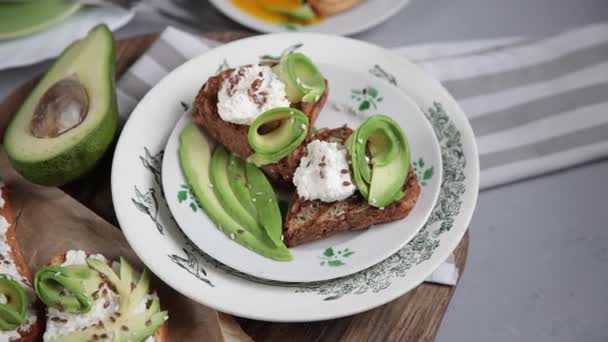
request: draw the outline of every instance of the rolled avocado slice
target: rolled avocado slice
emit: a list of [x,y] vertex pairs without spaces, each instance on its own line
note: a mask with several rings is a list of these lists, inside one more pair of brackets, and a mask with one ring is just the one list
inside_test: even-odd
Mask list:
[[[305,139],[307,135],[309,122],[307,116],[297,109],[286,107],[279,107],[267,111],[261,114],[257,117],[249,128],[248,133],[249,146],[256,152],[248,158],[247,161],[256,165],[260,166],[276,162],[288,155],[300,145]],[[261,129],[278,124],[278,126],[269,132],[261,133]]]
[[258,238],[237,221],[225,210],[215,192],[209,190],[213,185],[210,174],[211,152],[211,147],[197,126],[191,123],[181,131],[179,154],[183,172],[194,193],[207,215],[218,225],[219,229],[245,247],[261,255],[280,261],[287,261],[293,259],[288,249],[275,246],[269,239],[263,240]]
[[289,17],[296,20],[307,21],[312,19],[315,17],[315,13],[312,9],[308,4],[303,4],[296,7],[287,8],[285,7],[264,5],[263,8],[268,11]]
[[292,52],[282,56],[278,64],[272,69],[279,79],[284,82],[286,86],[285,90],[289,101],[293,103],[301,102],[310,103],[317,102],[325,90],[325,79],[317,67],[306,55],[296,52]]
[[86,37],[68,46],[39,82],[18,110],[8,127],[4,139],[4,145],[8,156],[15,169],[26,178],[33,182],[45,185],[61,185],[78,178],[93,168],[112,142],[117,128],[117,108],[114,84],[115,43],[111,32],[106,25],[99,25],[92,29]]
[[[368,201],[370,205],[381,208],[386,206],[399,199],[403,196],[402,190],[406,180],[409,169],[410,161],[409,145],[404,133],[397,123],[388,116],[378,114],[370,117],[356,129],[346,143],[352,163],[353,177],[359,191]],[[372,158],[367,157],[368,151]]]
[[275,192],[265,174],[259,168],[252,164],[246,164],[246,172],[247,178],[250,185],[250,194],[258,213],[257,218],[264,228],[269,238],[273,241],[275,245],[281,248],[286,248],[282,240],[282,218],[281,213]]
[[2,299],[0,302],[0,331],[9,331],[17,329],[26,319],[26,313],[29,303],[27,295],[24,288],[16,281],[6,276],[0,276],[0,298]]
[[43,303],[50,307],[72,313],[84,313],[89,312],[94,301],[92,293],[96,291],[102,280],[96,272],[90,268],[84,265],[73,265],[67,266],[52,265],[41,268],[35,275],[34,288],[36,293]]

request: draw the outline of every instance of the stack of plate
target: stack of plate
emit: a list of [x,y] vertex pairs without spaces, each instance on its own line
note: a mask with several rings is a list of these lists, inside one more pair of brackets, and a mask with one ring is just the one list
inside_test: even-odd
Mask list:
[[[314,34],[283,34],[250,38],[219,47],[180,66],[161,81],[140,102],[124,128],[115,153],[112,174],[112,188],[114,207],[121,226],[133,249],[154,273],[178,291],[199,302],[219,310],[245,317],[273,321],[311,321],[345,316],[379,306],[405,293],[423,281],[455,248],[466,230],[476,202],[478,190],[478,159],[473,134],[466,118],[452,97],[436,82],[414,65],[379,47],[344,38]],[[292,262],[278,262],[260,256],[237,244],[219,230],[200,207],[190,191],[180,167],[177,153],[179,132],[191,120],[188,107],[202,84],[222,66],[236,66],[258,62],[261,56],[276,55],[294,45],[315,61],[330,84],[330,97],[315,126],[320,127],[357,126],[369,115],[380,113],[392,116],[403,128],[411,146],[413,167],[422,188],[417,205],[405,219],[362,231],[345,233],[290,249],[294,258]]]

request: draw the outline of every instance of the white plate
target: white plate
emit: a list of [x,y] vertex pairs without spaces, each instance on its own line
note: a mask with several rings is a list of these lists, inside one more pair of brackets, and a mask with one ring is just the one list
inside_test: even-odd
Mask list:
[[[479,162],[473,134],[467,119],[455,101],[440,84],[425,74],[422,70],[393,53],[367,43],[339,37],[315,34],[296,34],[292,33],[254,37],[226,45],[186,63],[167,76],[143,98],[124,128],[116,149],[112,173],[112,190],[114,207],[123,232],[134,250],[148,267],[167,284],[196,301],[221,311],[245,317],[270,321],[306,321],[336,318],[367,310],[397,298],[419,284],[448,257],[460,241],[468,226],[476,203],[479,183]],[[303,51],[325,64],[350,66],[359,66],[359,72],[369,74],[407,94],[427,116],[436,133],[441,150],[443,171],[440,195],[428,221],[409,243],[384,261],[358,273],[338,279],[313,283],[285,283],[255,278],[229,268],[203,253],[183,234],[171,216],[161,189],[161,165],[163,150],[175,123],[184,112],[180,101],[187,102],[194,97],[205,73],[193,78],[199,71],[191,68],[202,58],[220,63],[225,59],[232,65],[244,64],[250,55],[276,54],[295,42],[303,43]],[[428,167],[417,164],[417,171],[421,176]]]
[[243,11],[237,7],[229,0],[210,0],[211,3],[222,12],[233,20],[254,30],[269,33],[274,33],[295,30],[299,32],[315,32],[342,35],[351,35],[362,32],[380,24],[394,15],[410,2],[410,0],[366,0],[362,3],[354,8],[337,15],[326,18],[317,24],[305,26],[296,26],[272,23],[267,22],[257,18]]
[[[406,218],[394,222],[378,225],[368,230],[338,234],[326,239],[290,248],[294,260],[287,262],[279,262],[257,254],[235,242],[218,228],[198,206],[186,185],[187,181],[183,175],[178,153],[180,133],[185,125],[192,121],[189,113],[185,114],[176,126],[168,141],[165,151],[162,170],[162,183],[170,210],[182,230],[202,251],[222,263],[239,271],[258,277],[273,280],[293,282],[311,282],[332,279],[356,273],[385,259],[404,246],[426,222],[436,202],[440,190],[441,153],[433,128],[418,107],[406,94],[380,79],[361,71],[363,65],[340,60],[327,61],[320,59],[314,59],[330,86],[330,93],[326,107],[319,116],[316,127],[339,127],[345,124],[352,128],[357,128],[365,118],[373,114],[380,113],[392,116],[404,130],[409,142],[412,158],[417,161],[422,160],[428,170],[427,179],[420,179],[424,184],[416,205]],[[189,64],[189,70],[184,72],[185,78],[178,81],[194,84],[198,81],[199,86],[217,71],[217,58],[212,54],[205,54]],[[250,50],[237,51],[221,47],[214,55],[229,56],[232,66],[259,62],[259,52]],[[168,94],[162,101],[175,102],[174,94]],[[156,105],[151,103],[146,112],[151,112]],[[302,52],[309,54],[308,49],[303,45]],[[214,145],[213,138],[207,137]],[[236,58],[231,56],[239,56],[237,64]]]

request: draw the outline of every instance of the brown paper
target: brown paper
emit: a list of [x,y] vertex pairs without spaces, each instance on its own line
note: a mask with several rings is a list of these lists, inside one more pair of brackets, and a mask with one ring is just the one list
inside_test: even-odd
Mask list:
[[[140,269],[144,266],[131,249],[120,231],[58,188],[37,186],[24,180],[11,168],[3,149],[0,153],[0,174],[4,180],[8,194],[16,219],[16,236],[26,260],[33,272],[45,264],[54,256],[71,249],[80,249],[90,253],[100,253],[113,260],[122,255]],[[221,322],[218,313],[204,306],[194,302],[165,285],[162,281],[155,279],[154,286],[160,296],[162,308],[169,311],[169,341],[226,341],[245,342],[252,341],[240,328],[234,317],[223,315]]]

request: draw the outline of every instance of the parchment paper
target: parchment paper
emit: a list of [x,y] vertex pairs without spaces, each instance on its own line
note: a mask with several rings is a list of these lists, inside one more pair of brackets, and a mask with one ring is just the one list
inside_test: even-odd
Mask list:
[[[81,249],[90,253],[100,253],[113,260],[123,256],[140,269],[144,266],[131,249],[120,230],[107,222],[56,187],[37,186],[23,179],[12,169],[3,149],[0,149],[0,174],[3,178],[16,219],[16,236],[25,258],[33,272],[47,263],[49,259],[70,249]],[[162,308],[169,311],[169,341],[247,342],[252,341],[240,328],[237,322],[230,316],[224,314],[220,320],[217,312],[194,302],[173,290],[156,278],[153,285],[160,297]]]

